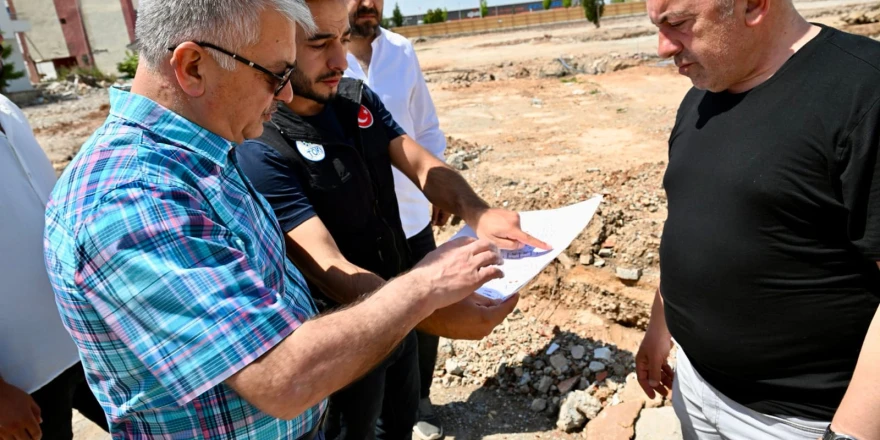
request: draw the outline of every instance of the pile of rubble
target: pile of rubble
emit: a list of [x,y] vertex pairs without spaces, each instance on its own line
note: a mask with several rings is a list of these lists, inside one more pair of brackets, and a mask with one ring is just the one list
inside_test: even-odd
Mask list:
[[851,25],[858,25],[876,23],[880,22],[880,8],[871,10],[853,11],[841,17],[841,20],[845,23]]
[[470,171],[468,167],[480,163],[481,155],[494,150],[491,146],[476,146],[449,137],[447,161],[464,172],[465,176],[479,194],[492,205],[519,211],[558,208],[589,199],[596,195],[603,195],[603,201],[594,219],[565,252],[572,262],[603,267],[612,262],[640,269],[657,268],[659,261],[658,252],[666,210],[666,199],[661,182],[666,163],[648,163],[632,169],[606,171],[596,168],[586,170],[586,174],[583,178],[564,177],[555,182],[524,182]]
[[51,101],[57,101],[70,99],[74,99],[79,96],[90,94],[90,93],[108,88],[115,84],[124,85],[123,81],[110,82],[106,79],[86,74],[71,73],[67,77],[60,79],[43,82],[38,86],[42,91],[43,97]]
[[644,63],[648,61],[656,61],[658,58],[654,55],[640,53],[628,55],[624,55],[617,53],[611,53],[611,54],[597,58],[585,56],[577,57],[561,57],[546,63],[539,69],[538,77],[563,77],[580,73],[592,75],[597,75],[621,70],[633,67]]
[[575,57],[564,56],[549,60],[535,60],[520,63],[506,62],[474,69],[461,69],[430,71],[425,72],[426,82],[447,83],[468,86],[473,83],[481,82],[535,77],[540,78],[550,77],[559,78],[581,74],[597,75],[622,70],[643,64],[647,62],[655,62],[660,59],[655,55],[644,53],[626,54],[612,53],[601,57],[585,55]]
[[456,341],[441,339],[434,382],[446,387],[465,385],[475,385],[512,394],[528,396],[531,400],[530,408],[533,412],[557,417],[557,428],[570,432],[582,429],[589,420],[596,419],[605,408],[629,402],[636,407],[636,415],[642,407],[655,408],[667,404],[661,395],[649,400],[640,387],[634,373],[633,355],[614,346],[584,338],[541,323],[534,317],[527,317],[522,310],[517,309],[487,337],[479,341]]
[[[576,277],[573,282],[565,276],[577,265],[608,270],[624,284],[636,284],[646,275],[655,276],[659,275],[659,248],[666,211],[666,199],[661,183],[666,163],[647,163],[632,169],[605,171],[597,168],[587,169],[581,177],[564,177],[555,181],[521,181],[480,172],[476,168],[482,160],[507,160],[489,146],[481,146],[449,137],[447,162],[461,171],[480,196],[491,205],[521,211],[559,208],[600,195],[604,199],[590,224],[558,258],[524,289],[524,294],[540,299],[550,299],[571,309],[587,308],[613,322],[629,327],[646,329],[650,313],[650,304],[627,297],[599,283],[588,283]],[[460,223],[441,227],[440,234],[449,236],[461,227]]]
[[446,162],[451,166],[458,170],[466,170],[480,162],[480,155],[493,149],[491,146],[479,146],[469,142],[449,137],[447,139]]

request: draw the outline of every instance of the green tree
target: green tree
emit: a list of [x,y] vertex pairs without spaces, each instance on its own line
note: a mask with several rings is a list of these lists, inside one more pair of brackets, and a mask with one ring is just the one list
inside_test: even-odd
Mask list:
[[544,10],[548,10],[551,8],[552,0],[543,0],[543,1],[542,5]]
[[126,51],[126,55],[124,60],[117,64],[117,70],[121,73],[128,76],[130,78],[134,78],[138,66],[139,60],[138,53],[129,51]]
[[448,12],[444,9],[442,10],[438,8],[436,9],[429,9],[426,13],[423,19],[424,24],[428,24],[445,22],[448,16]]
[[586,18],[588,21],[593,23],[597,28],[600,27],[600,18],[604,12],[604,0],[582,0],[582,6],[583,6]]
[[489,13],[487,0],[480,0],[480,17],[484,17],[488,16]]
[[403,26],[404,18],[404,17],[400,10],[399,6],[396,2],[394,7],[391,20],[396,27]]
[[572,0],[562,0],[562,7],[564,8],[568,8],[572,6]]
[[0,53],[0,58],[2,58],[2,73],[0,73],[0,92],[5,92],[7,87],[11,81],[24,77],[25,73],[22,71],[16,71],[14,65],[9,58],[12,53],[12,46],[7,43],[2,43],[2,53]]

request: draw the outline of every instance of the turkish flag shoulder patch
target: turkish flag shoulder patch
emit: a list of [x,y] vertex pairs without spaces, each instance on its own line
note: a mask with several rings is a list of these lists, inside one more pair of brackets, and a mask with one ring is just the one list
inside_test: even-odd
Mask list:
[[358,124],[360,128],[365,129],[370,127],[373,125],[374,119],[372,113],[363,105],[361,105],[358,115]]

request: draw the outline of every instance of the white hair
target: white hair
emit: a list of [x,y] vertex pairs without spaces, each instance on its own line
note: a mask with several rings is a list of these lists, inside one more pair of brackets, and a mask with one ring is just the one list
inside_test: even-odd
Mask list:
[[[141,61],[145,61],[150,68],[157,68],[169,54],[169,49],[187,41],[204,41],[234,52],[257,43],[260,36],[260,14],[269,7],[280,13],[292,23],[300,25],[309,33],[314,32],[315,26],[310,10],[303,0],[140,0],[136,25],[136,34]],[[234,70],[237,63],[234,59],[213,50],[208,49],[223,69]]]

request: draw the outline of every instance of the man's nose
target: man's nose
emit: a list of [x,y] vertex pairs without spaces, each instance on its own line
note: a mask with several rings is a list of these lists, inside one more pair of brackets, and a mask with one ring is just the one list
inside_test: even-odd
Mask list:
[[286,104],[292,101],[294,95],[290,81],[289,81],[274,98],[276,101],[280,101]]
[[662,58],[670,58],[681,52],[682,48],[680,43],[667,35],[666,31],[661,29],[658,34],[658,46],[657,53]]

